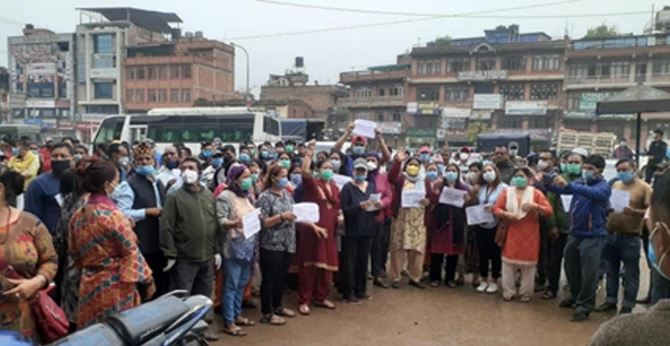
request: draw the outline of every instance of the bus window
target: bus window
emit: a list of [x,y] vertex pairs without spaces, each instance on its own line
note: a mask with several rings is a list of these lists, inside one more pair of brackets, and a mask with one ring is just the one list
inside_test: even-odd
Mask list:
[[271,135],[279,136],[279,122],[275,119],[264,115],[263,120],[264,118],[263,127],[263,132],[264,132]]
[[105,144],[110,142],[116,139],[120,139],[125,119],[125,117],[111,117],[103,120],[99,127],[98,132],[94,140],[94,144]]

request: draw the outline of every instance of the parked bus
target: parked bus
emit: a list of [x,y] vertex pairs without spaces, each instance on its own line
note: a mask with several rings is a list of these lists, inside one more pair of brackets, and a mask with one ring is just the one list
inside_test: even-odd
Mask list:
[[265,141],[279,141],[281,137],[281,130],[279,120],[269,114],[251,111],[246,108],[194,107],[196,108],[164,108],[151,110],[146,114],[111,116],[102,121],[94,138],[94,144],[107,143],[117,139],[131,143],[149,138],[155,142],[157,150],[161,153],[167,146],[177,143],[182,143],[191,149],[194,155],[199,153],[201,143],[220,138],[224,144],[233,144],[237,148],[239,143],[246,141],[257,143]]
[[18,140],[24,137],[28,137],[33,141],[37,143],[42,143],[41,128],[38,126],[31,125],[13,124],[2,124],[0,127],[0,139],[11,140]]

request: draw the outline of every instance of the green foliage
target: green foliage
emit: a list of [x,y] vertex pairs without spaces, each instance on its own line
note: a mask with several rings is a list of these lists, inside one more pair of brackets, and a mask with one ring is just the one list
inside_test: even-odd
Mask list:
[[620,35],[620,34],[616,26],[612,25],[613,26],[608,26],[603,22],[601,25],[589,28],[584,38],[598,38],[611,37]]

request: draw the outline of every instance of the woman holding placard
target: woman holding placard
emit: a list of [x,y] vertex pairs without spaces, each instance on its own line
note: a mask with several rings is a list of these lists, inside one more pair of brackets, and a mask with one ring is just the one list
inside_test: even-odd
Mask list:
[[517,289],[515,286],[516,272],[520,270],[520,286],[518,290],[522,302],[530,302],[534,287],[534,280],[537,262],[539,258],[540,244],[539,216],[550,217],[554,211],[542,192],[531,186],[531,180],[534,175],[530,168],[526,167],[515,168],[511,182],[511,187],[501,193],[494,206],[494,214],[506,220],[508,227],[503,247],[502,258],[502,272],[503,300],[510,301],[516,294]]
[[[455,277],[459,256],[465,253],[465,235],[466,221],[464,205],[471,202],[472,198],[469,193],[471,187],[461,180],[459,166],[455,164],[449,164],[446,168],[445,176],[438,191],[445,189],[456,190],[461,192],[454,195],[460,196],[455,200],[440,201],[435,207],[432,213],[436,228],[431,230],[430,237],[430,249],[431,257],[430,276],[431,286],[438,287],[442,277],[442,264],[445,263],[445,284],[451,288],[456,287]],[[430,167],[427,174],[430,174]]]
[[312,159],[312,150],[307,150],[302,163],[302,184],[304,201],[316,203],[319,207],[319,221],[315,224],[303,225],[298,229],[301,233],[298,239],[296,256],[298,267],[298,296],[299,312],[304,315],[310,315],[309,304],[313,302],[315,306],[331,309],[335,309],[335,305],[327,299],[334,272],[338,271],[338,263],[337,243],[335,235],[340,207],[340,193],[332,179],[333,175],[333,167],[330,160],[317,162],[318,179],[313,176],[311,171]]
[[389,275],[392,282],[391,286],[396,289],[400,287],[401,272],[406,263],[410,285],[421,289],[426,288],[420,282],[423,270],[424,255],[426,248],[427,234],[425,220],[425,211],[430,202],[425,196],[430,186],[421,172],[421,161],[415,157],[408,158],[404,149],[398,152],[396,159],[389,173],[389,181],[395,188],[397,198],[393,201],[395,218],[392,225],[390,250],[391,254]]
[[[479,255],[479,266],[481,282],[476,290],[481,293],[488,293],[493,294],[498,292],[498,280],[501,274],[501,252],[500,247],[496,244],[495,239],[496,230],[499,225],[498,218],[491,222],[472,226],[475,234]],[[494,204],[503,190],[507,189],[507,185],[501,181],[498,169],[494,164],[488,164],[483,166],[478,185],[475,187],[478,205],[482,206],[487,211],[492,213],[493,204]]]

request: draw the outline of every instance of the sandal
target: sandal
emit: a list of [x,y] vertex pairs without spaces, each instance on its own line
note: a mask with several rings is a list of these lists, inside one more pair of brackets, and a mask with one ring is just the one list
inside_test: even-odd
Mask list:
[[315,306],[332,310],[336,309],[336,308],[335,304],[328,300],[325,300],[321,302],[313,302],[314,306]]
[[241,328],[235,324],[230,324],[222,328],[222,332],[231,336],[242,337],[247,335],[247,333]]
[[283,318],[279,316],[272,314],[266,314],[261,318],[260,322],[265,324],[269,324],[275,326],[282,326],[286,324],[286,320]]
[[241,316],[236,319],[235,324],[236,325],[238,326],[251,327],[255,326],[255,322],[247,318]]
[[301,304],[298,309],[298,312],[303,315],[308,316],[306,315],[310,315],[311,312],[309,306],[306,304]]
[[275,314],[279,316],[291,318],[294,318],[296,315],[297,314],[293,311],[287,308],[282,307],[275,310]]

